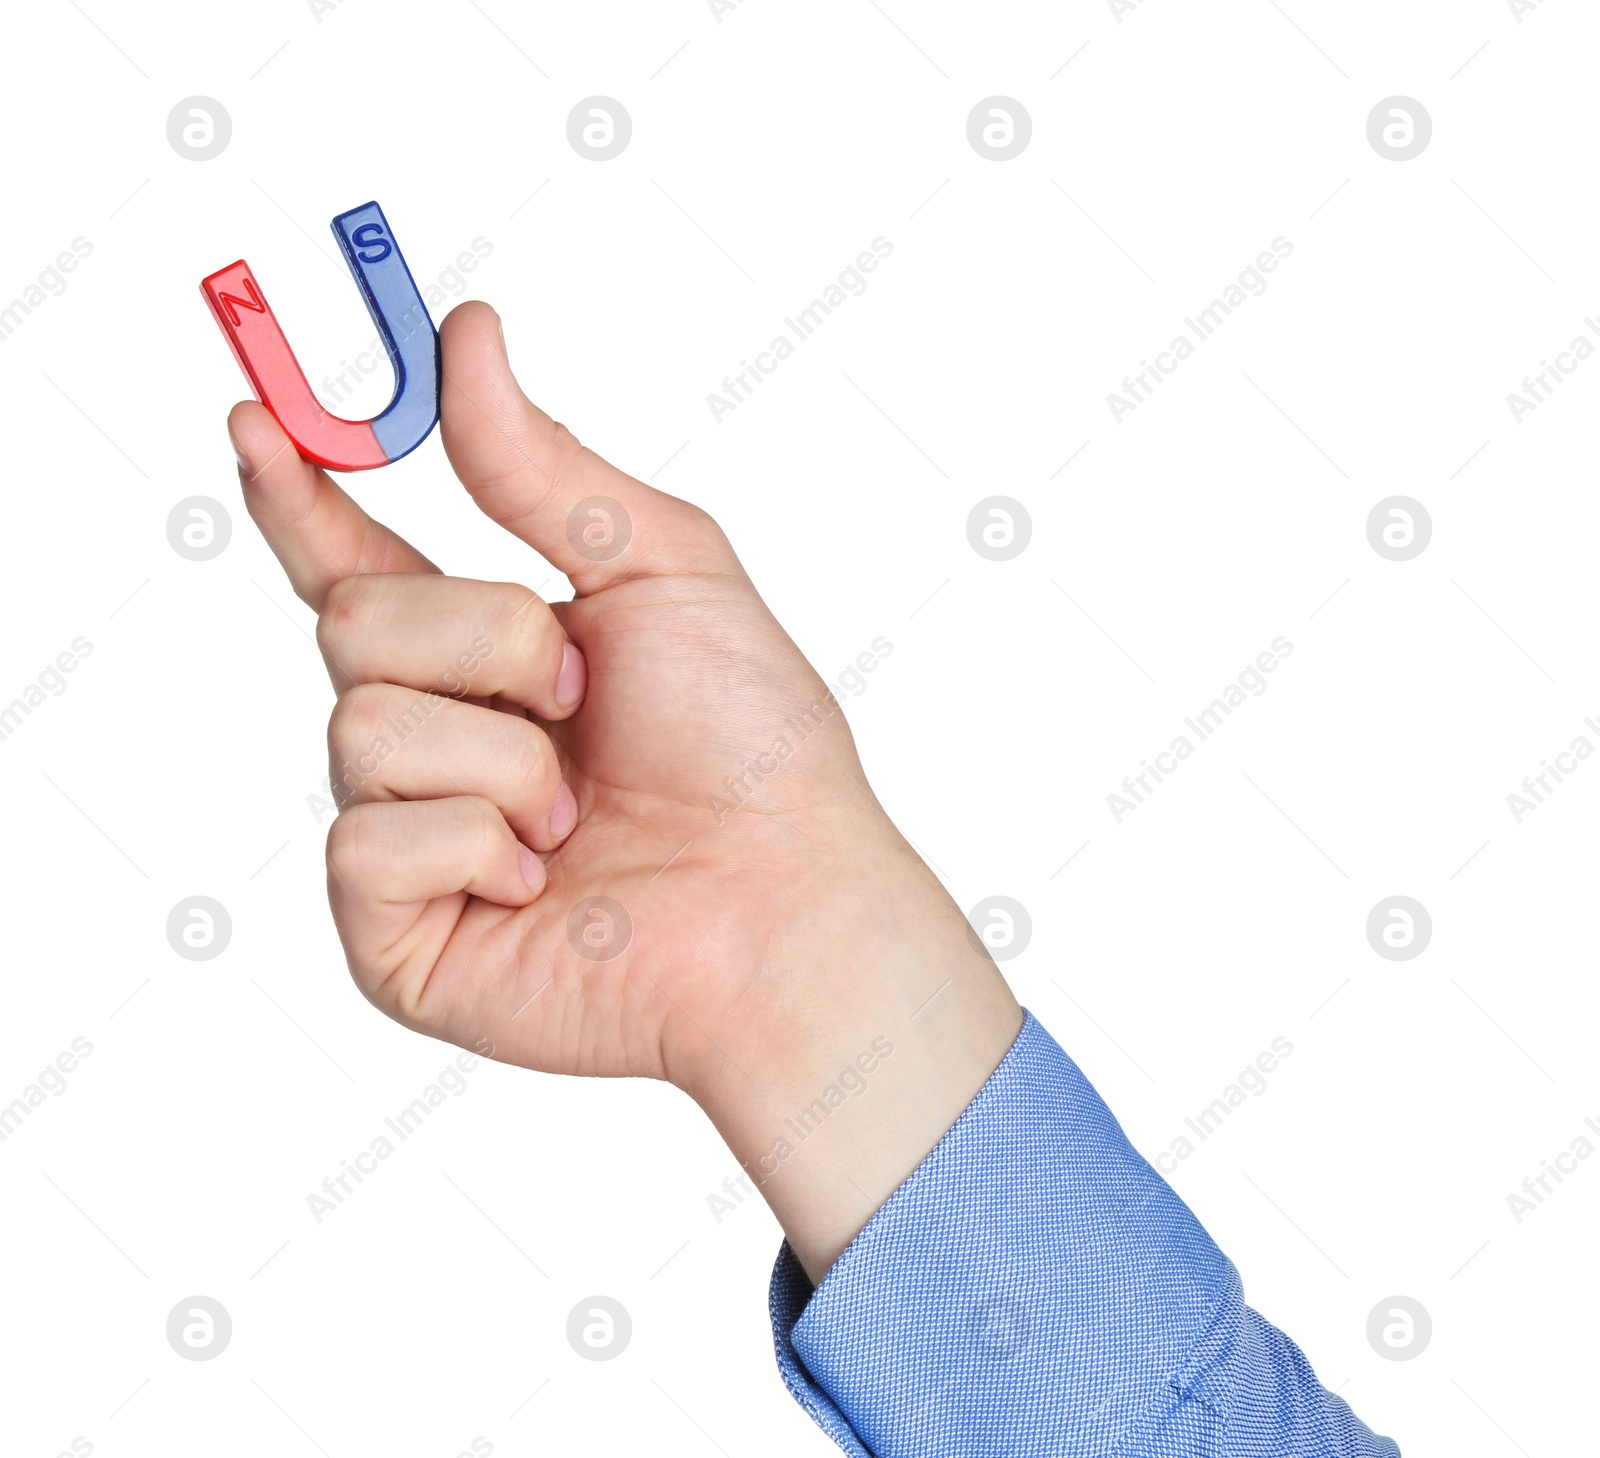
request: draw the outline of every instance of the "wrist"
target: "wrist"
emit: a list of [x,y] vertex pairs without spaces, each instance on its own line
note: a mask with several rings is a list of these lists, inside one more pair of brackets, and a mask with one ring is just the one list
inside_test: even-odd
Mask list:
[[761,977],[776,991],[763,1002],[774,1012],[685,1087],[704,1109],[780,1222],[801,1264],[815,1283],[961,1114],[1001,1061],[1021,1027],[1022,1013],[994,962],[976,944],[958,907],[902,840],[903,854],[875,857],[869,866],[807,889],[808,915],[789,921]]

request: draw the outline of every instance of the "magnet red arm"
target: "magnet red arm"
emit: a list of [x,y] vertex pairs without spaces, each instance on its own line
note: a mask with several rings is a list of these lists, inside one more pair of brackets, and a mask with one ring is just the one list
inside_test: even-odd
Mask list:
[[380,445],[370,422],[353,422],[328,413],[316,399],[279,324],[246,262],[241,260],[203,279],[201,290],[258,398],[280,422],[303,456],[321,466],[346,472],[385,466],[390,459]]

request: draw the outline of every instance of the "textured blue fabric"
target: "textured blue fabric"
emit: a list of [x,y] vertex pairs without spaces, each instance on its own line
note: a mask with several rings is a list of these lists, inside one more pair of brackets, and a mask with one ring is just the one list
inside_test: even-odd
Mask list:
[[1238,1274],[1182,1201],[1134,1149],[1091,1084],[1030,1013],[1013,1047],[958,1122],[860,1233],[815,1291],[785,1243],[772,1276],[770,1306],[780,1371],[793,1396],[844,1452],[861,1458],[1014,1455],[1089,1458],[1399,1458],[1395,1442],[1372,1434],[1341,1399],[1324,1391],[1298,1347],[1245,1305]]

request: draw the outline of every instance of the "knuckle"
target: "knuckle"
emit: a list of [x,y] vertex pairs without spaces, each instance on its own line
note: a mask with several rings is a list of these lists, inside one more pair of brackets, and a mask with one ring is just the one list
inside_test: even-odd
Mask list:
[[353,686],[338,697],[329,718],[328,738],[330,751],[346,758],[356,756],[375,743],[388,711],[389,692],[387,685],[367,683]]
[[570,468],[586,454],[590,454],[573,431],[560,421],[552,421],[549,433],[549,447],[556,466]]
[[501,581],[490,584],[494,594],[494,606],[500,616],[510,618],[531,610],[530,603],[543,604],[542,596],[520,583],[509,581]]
[[672,514],[678,533],[697,555],[703,555],[706,566],[724,571],[733,554],[731,544],[716,518],[709,512],[695,503],[673,498]]
[[552,640],[560,635],[552,613],[541,599],[530,601],[528,589],[516,589],[520,596],[506,600],[508,608],[490,644],[495,656],[503,655],[508,668],[520,679],[544,667],[550,655]]
[[481,867],[489,865],[500,852],[503,839],[513,839],[497,805],[484,796],[472,795],[463,798],[462,814],[467,818],[461,826],[464,845],[471,847],[474,865]]
[[342,812],[330,825],[325,853],[327,871],[330,879],[347,888],[355,888],[363,883],[372,865],[378,846],[378,840],[374,818],[358,806]]
[[605,476],[611,469],[604,459],[584,445],[566,425],[553,420],[544,435],[545,459],[549,485],[548,501],[556,501],[571,495],[573,490],[587,495],[591,485]]
[[697,535],[711,537],[721,537],[722,533],[719,524],[709,511],[695,503],[683,501],[680,508],[687,528]]
[[392,691],[388,685],[361,684],[343,692],[336,701],[329,718],[328,741],[330,780],[337,803],[342,807],[384,796],[372,784],[386,755],[380,752],[385,720],[390,711]]
[[316,637],[319,647],[326,649],[335,648],[361,626],[368,612],[369,577],[358,575],[339,580],[329,588],[316,624]]
[[534,793],[544,790],[551,782],[554,759],[547,736],[528,721],[508,718],[508,725],[512,732],[505,750],[507,771],[512,783],[519,791]]

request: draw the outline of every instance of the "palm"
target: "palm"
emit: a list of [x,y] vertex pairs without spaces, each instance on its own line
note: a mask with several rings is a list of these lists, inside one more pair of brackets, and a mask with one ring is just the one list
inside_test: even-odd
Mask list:
[[[537,902],[515,912],[462,894],[431,903],[419,916],[438,952],[417,1010],[423,1022],[467,1047],[486,1037],[499,1058],[552,1072],[657,1076],[742,1041],[741,1028],[764,1015],[761,973],[768,932],[800,870],[799,848],[814,846],[827,803],[860,781],[853,746],[839,710],[828,713],[824,732],[803,743],[796,727],[812,701],[825,704],[826,690],[745,580],[730,578],[649,579],[622,583],[564,607],[562,620],[589,656],[590,680],[585,706],[573,720],[549,726],[583,810],[578,828],[547,863],[551,885]],[[776,740],[795,751],[776,774]]]

